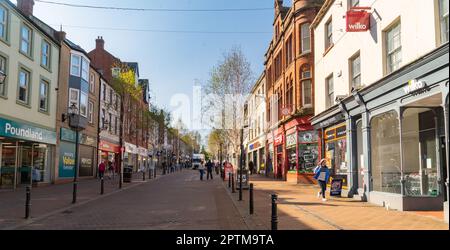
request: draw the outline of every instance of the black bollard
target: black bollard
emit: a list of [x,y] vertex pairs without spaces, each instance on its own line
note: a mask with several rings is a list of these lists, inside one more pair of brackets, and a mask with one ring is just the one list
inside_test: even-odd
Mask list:
[[142,175],[143,173],[143,181],[147,180],[146,179],[146,174],[144,170],[143,169]]
[[101,181],[101,195],[105,194],[104,193],[104,179],[102,176]]
[[254,214],[254,192],[253,194],[254,185],[255,184],[251,183],[249,189],[249,211],[250,215]]
[[26,188],[26,196],[25,213],[25,219],[30,219],[30,215],[31,199],[31,188],[32,187],[28,186]]
[[278,223],[277,206],[277,202],[278,196],[274,194],[273,196],[272,194],[272,212],[271,223],[271,227],[273,231],[278,230]]
[[232,193],[236,193],[235,186],[234,172],[232,175]]
[[229,173],[228,187],[229,188],[231,188],[231,181],[232,175],[233,174]]
[[73,185],[73,197],[72,204],[76,204],[77,200],[77,182],[74,182]]

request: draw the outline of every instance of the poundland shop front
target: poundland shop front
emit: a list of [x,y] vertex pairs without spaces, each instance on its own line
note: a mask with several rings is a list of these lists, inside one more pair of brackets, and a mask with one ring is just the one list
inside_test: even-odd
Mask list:
[[53,157],[56,141],[56,132],[21,121],[14,121],[0,117],[0,189],[14,189],[21,185],[37,185],[51,182],[51,173],[53,161]]

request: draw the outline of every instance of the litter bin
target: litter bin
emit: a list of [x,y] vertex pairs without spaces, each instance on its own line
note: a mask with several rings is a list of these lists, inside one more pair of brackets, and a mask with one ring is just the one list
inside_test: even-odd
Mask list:
[[131,166],[126,166],[128,167],[124,167],[123,176],[123,182],[127,183],[131,183],[132,179],[132,175],[133,169]]

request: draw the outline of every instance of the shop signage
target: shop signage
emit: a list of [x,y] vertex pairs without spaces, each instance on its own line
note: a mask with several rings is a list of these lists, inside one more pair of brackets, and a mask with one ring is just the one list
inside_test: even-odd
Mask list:
[[297,135],[295,134],[291,134],[286,137],[286,148],[296,147],[297,143]]
[[427,86],[426,82],[422,81],[419,81],[415,79],[410,81],[409,80],[408,84],[404,89],[405,94],[409,94],[415,92],[425,89]]
[[75,160],[75,144],[63,142],[60,142],[59,149],[60,147],[59,162],[59,177],[62,178],[69,178],[74,176]]
[[343,127],[336,128],[336,137],[338,138],[346,136],[346,126],[341,126]]
[[330,196],[340,196],[342,195],[343,183],[344,180],[342,179],[333,179],[331,182],[331,187]]
[[80,142],[81,144],[89,146],[94,147],[97,145],[97,141],[96,138],[83,134],[81,134],[80,137]]
[[276,137],[274,142],[276,146],[277,145],[284,143],[283,142],[283,135],[279,135],[281,136]]
[[100,150],[105,151],[111,152],[118,153],[121,151],[119,145],[114,145],[116,144],[109,143],[105,141],[100,141],[99,148]]
[[316,143],[318,142],[318,132],[316,131],[306,131],[304,132],[300,132],[299,135],[299,141],[301,144]]
[[56,144],[56,133],[52,131],[32,126],[26,124],[4,119],[0,118],[0,136],[14,138],[31,141],[40,143],[51,144]]
[[134,144],[125,143],[125,152],[133,154],[137,154],[139,153],[138,150],[137,146],[133,145]]
[[258,149],[261,147],[261,142],[257,141],[259,142],[256,142],[252,144],[249,145],[249,150],[253,150]]
[[346,27],[347,25],[346,31],[349,32],[364,32],[369,30],[370,28],[370,13],[364,10],[365,8],[362,9],[360,8],[356,9],[352,9],[347,12],[346,19]]
[[148,150],[144,148],[140,147],[141,148],[138,148],[139,155],[144,157],[148,157]]
[[65,141],[71,142],[75,143],[76,141],[76,133],[72,130],[64,128],[61,128],[60,131],[60,140]]

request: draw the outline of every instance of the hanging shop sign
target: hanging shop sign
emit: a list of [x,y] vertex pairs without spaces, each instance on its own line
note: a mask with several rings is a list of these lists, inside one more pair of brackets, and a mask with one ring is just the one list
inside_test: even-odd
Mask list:
[[0,136],[14,138],[31,141],[40,143],[51,144],[56,144],[56,132],[40,128],[35,127],[27,124],[0,118]]
[[318,132],[314,130],[313,131],[309,131],[301,132],[299,134],[299,143],[304,144],[317,143],[318,141]]
[[367,8],[361,7],[363,8],[353,8],[348,11],[346,15],[346,31],[349,32],[364,32],[370,30],[370,15],[371,14],[366,11],[367,10],[371,8]]
[[279,136],[275,138],[274,143],[275,145],[279,145],[283,143],[283,135],[279,135]]

